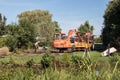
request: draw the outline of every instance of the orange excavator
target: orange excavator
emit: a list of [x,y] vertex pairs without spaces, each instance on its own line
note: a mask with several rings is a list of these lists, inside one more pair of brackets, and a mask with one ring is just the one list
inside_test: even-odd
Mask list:
[[94,48],[94,38],[92,34],[88,32],[86,33],[82,36],[81,36],[79,32],[75,33],[77,34],[78,40],[75,40],[74,45],[75,49],[78,50],[83,50],[87,48],[92,49]]
[[53,42],[53,47],[60,52],[64,52],[66,49],[69,53],[70,52],[77,50],[83,50],[87,47],[86,46],[89,48],[91,48],[92,44],[93,45],[91,41],[94,41],[89,37],[93,36],[89,33],[87,33],[83,36],[80,35],[80,31],[79,33],[76,29],[73,29],[69,30],[68,35],[64,34],[66,33],[59,32],[61,33],[56,33],[55,36],[55,40]]

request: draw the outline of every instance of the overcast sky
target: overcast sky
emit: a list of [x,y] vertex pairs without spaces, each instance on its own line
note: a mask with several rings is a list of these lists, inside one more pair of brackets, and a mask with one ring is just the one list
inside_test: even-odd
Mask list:
[[21,13],[22,12],[30,10],[37,10],[35,9],[47,10],[53,15],[52,18],[53,21],[57,21],[59,24],[59,25],[63,32],[67,33],[69,29],[76,29],[87,20],[89,21],[91,25],[93,25],[95,29],[94,32],[95,35],[100,35],[101,33],[101,29],[103,25],[103,20],[104,22],[103,16],[106,8],[109,1],[110,0],[0,0],[0,13],[1,13],[7,17],[7,24],[9,24],[13,22],[17,22],[17,15]]

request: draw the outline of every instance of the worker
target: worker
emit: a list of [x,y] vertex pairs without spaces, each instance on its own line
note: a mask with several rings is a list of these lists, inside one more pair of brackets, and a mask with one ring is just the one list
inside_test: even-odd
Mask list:
[[35,47],[35,53],[39,47],[39,45],[40,41],[36,41],[34,45]]

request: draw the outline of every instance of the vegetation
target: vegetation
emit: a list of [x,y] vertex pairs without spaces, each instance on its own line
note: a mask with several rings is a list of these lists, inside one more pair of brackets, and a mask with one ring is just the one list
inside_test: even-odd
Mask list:
[[[60,79],[65,80],[80,80],[97,80],[114,80],[112,79],[118,80],[120,77],[119,75],[120,71],[120,57],[116,55],[107,57],[101,57],[101,56],[100,52],[93,51],[95,52],[90,52],[91,58],[86,58],[88,57],[82,58],[83,52],[75,52],[71,54],[66,53],[62,55],[52,55],[49,53],[47,53],[43,55],[38,54],[36,55],[30,55],[26,54],[22,55],[10,55],[0,59],[0,79],[3,80],[40,80],[62,80]],[[46,67],[44,66],[43,68],[43,64],[45,63]],[[49,63],[49,67],[48,65]]]
[[7,19],[4,15],[2,18],[2,14],[0,12],[0,36],[1,36],[6,33],[4,33],[6,22]]
[[29,38],[30,36],[33,40],[36,36],[39,36],[41,38],[45,38],[45,41],[51,42],[49,41],[53,40],[54,35],[55,31],[59,31],[60,29],[57,22],[56,21],[52,21],[52,16],[48,11],[40,10],[34,10],[32,11],[28,11],[22,12],[22,13],[18,15],[19,20],[17,21],[19,21],[19,25],[24,28],[24,29],[28,34],[29,36],[30,34]]
[[105,28],[104,26],[102,34],[103,39],[103,43],[107,46],[109,42],[111,45],[112,46],[113,46],[119,49],[120,47],[120,33],[119,35],[120,31],[120,7],[119,9],[120,5],[120,0],[113,0],[111,1],[110,1],[105,12],[104,17],[104,22]]
[[82,23],[78,29],[79,32],[80,30],[81,35],[85,34],[87,32],[93,33],[94,27],[89,24],[89,21],[86,21],[83,25]]
[[41,62],[43,68],[48,68],[51,64],[52,59],[51,61],[51,55],[47,53],[42,57]]
[[2,46],[6,45],[6,37],[5,39],[4,37],[0,39],[0,47],[4,47]]
[[52,39],[53,41],[54,34],[55,32],[59,32],[61,30],[58,24],[58,22],[54,21],[52,21],[52,13],[51,15],[48,11],[40,10],[35,10],[33,11],[28,11],[22,12],[22,13],[18,15],[18,20],[19,24],[13,23],[6,25],[5,26],[6,19],[4,15],[3,19],[0,13],[0,35],[3,36],[4,34],[5,38],[6,39],[2,39],[1,37],[0,44],[1,42],[0,46],[2,47],[3,46],[8,46],[10,49],[10,51],[15,51],[17,48],[22,49],[29,49],[34,47],[34,44],[36,40],[36,38],[37,36],[42,43],[40,44],[44,45],[48,45],[51,44]]
[[27,33],[28,32],[23,29],[23,28],[16,24],[11,24],[7,25],[5,29],[6,29],[5,32],[7,36],[5,37],[6,39],[6,43],[5,41],[6,45],[10,48],[10,51],[15,51],[16,48],[20,48],[25,49],[34,47],[33,46],[33,44],[34,38],[30,37],[31,35]]

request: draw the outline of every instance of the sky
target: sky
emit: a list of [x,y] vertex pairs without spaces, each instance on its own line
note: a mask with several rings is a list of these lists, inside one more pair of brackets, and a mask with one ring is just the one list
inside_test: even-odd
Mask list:
[[15,23],[19,22],[18,21],[17,15],[25,11],[30,11],[38,9],[42,10],[46,10],[49,11],[50,14],[52,14],[52,19],[53,21],[57,21],[59,25],[62,30],[62,32],[69,33],[67,32],[71,29],[78,29],[78,28],[81,24],[85,24],[83,23],[88,20],[91,26],[92,25],[93,25],[95,29],[93,33],[95,35],[100,35],[101,33],[102,27],[104,26],[103,24],[104,20],[103,16],[105,11],[107,7],[107,5],[110,0],[0,0],[0,12],[2,15],[7,17],[7,24]]

